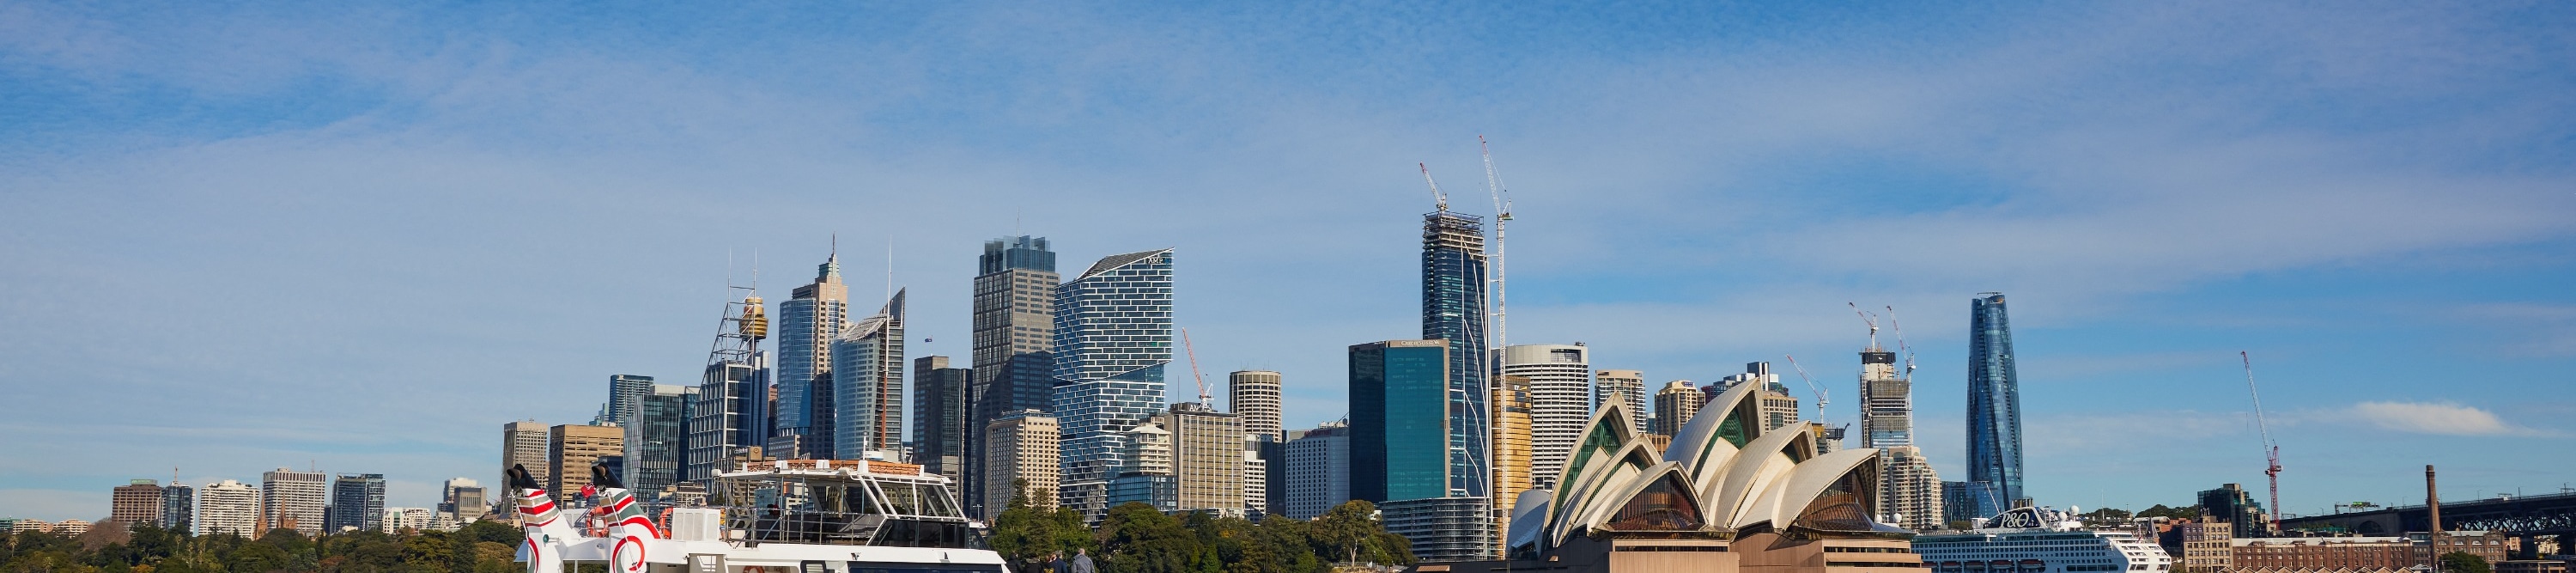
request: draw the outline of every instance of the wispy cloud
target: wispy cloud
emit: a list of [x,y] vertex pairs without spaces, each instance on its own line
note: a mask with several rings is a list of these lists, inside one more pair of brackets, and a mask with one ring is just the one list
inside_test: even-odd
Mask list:
[[2385,430],[2410,433],[2460,436],[2550,435],[2544,431],[2510,424],[2491,412],[2479,408],[2451,403],[2390,402],[2362,402],[2351,407],[2348,411],[2354,418]]

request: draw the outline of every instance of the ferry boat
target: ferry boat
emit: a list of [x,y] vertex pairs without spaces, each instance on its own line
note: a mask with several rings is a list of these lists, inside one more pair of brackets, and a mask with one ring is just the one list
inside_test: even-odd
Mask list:
[[568,516],[522,466],[507,470],[526,537],[517,554],[530,573],[564,573],[566,563],[601,562],[613,573],[1008,573],[1003,557],[985,547],[983,536],[963,516],[946,477],[921,472],[919,466],[871,460],[783,460],[745,463],[714,478],[705,507],[672,507],[650,517],[615,477],[594,466],[595,501],[585,516]]
[[2016,508],[1984,521],[1971,531],[1922,533],[1912,539],[1913,550],[1934,573],[2090,573],[2121,572],[2164,573],[2173,567],[2173,559],[2152,540],[2143,540],[2126,531],[2098,531],[2085,529],[2073,514],[2042,507]]

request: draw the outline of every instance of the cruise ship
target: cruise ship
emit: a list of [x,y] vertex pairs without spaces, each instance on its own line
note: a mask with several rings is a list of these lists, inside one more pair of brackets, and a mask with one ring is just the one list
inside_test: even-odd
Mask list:
[[2173,567],[2173,559],[2152,540],[2143,540],[2125,531],[2097,531],[2085,529],[2073,514],[2043,507],[2015,508],[1986,521],[1977,528],[1962,532],[1926,533],[1915,536],[1911,546],[1933,573],[2076,573],[2131,572],[2164,573]]
[[594,466],[595,502],[583,515],[566,515],[523,467],[508,471],[526,538],[517,555],[531,573],[565,573],[567,563],[604,563],[610,573],[1008,573],[1003,557],[985,547],[983,537],[963,515],[945,477],[921,472],[919,466],[871,460],[783,460],[745,463],[714,478],[705,507],[670,508],[651,516],[611,474]]

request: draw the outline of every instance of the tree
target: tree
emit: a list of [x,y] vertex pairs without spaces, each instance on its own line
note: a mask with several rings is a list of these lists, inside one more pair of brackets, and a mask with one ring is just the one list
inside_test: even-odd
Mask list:
[[1148,504],[1131,502],[1111,508],[1102,522],[1099,534],[1102,549],[1100,557],[1106,562],[1103,569],[1127,573],[1188,573],[1210,569],[1207,553],[1195,534],[1182,525],[1182,521],[1166,514]]
[[2439,559],[2439,571],[2443,573],[2493,573],[2489,563],[2484,557],[2461,551],[2455,551],[2441,555]]

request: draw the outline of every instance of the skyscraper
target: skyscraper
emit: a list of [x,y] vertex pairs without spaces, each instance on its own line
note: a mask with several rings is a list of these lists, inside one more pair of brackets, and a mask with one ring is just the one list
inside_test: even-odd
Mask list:
[[901,446],[904,428],[904,291],[897,290],[876,315],[854,322],[832,344],[834,420],[834,458],[853,460],[865,459],[870,452],[892,452]]
[[637,398],[628,422],[623,427],[623,481],[643,501],[657,501],[668,488],[681,482],[687,451],[687,431],[699,389],[694,387],[655,384]]
[[1164,249],[1108,256],[1056,290],[1054,370],[1057,381],[1052,390],[1050,410],[1063,426],[1063,483],[1059,492],[1061,504],[1095,516],[1106,510],[1106,481],[1120,464],[1118,454],[1125,431],[1161,410],[1165,401],[1164,370],[1172,355],[1173,250]]
[[161,518],[158,525],[166,530],[173,532],[192,532],[196,518],[194,488],[182,484],[175,480],[163,489]]
[[1600,370],[1594,375],[1595,385],[1594,404],[1604,404],[1617,403],[1625,405],[1631,413],[1630,417],[1635,426],[1633,430],[1640,433],[1646,432],[1648,418],[1654,414],[1648,407],[1644,376],[1640,370]]
[[1707,396],[1700,389],[1693,387],[1688,380],[1674,380],[1656,393],[1654,400],[1653,421],[1649,432],[1666,436],[1676,435],[1681,427],[1695,415]]
[[[760,296],[750,295],[740,302],[727,304],[694,400],[685,445],[687,454],[681,469],[682,481],[702,481],[725,469],[739,451],[766,446],[770,423],[767,415],[770,371],[767,352],[760,349],[760,342],[767,337],[769,325]],[[602,455],[622,456],[622,450]],[[586,472],[580,479],[588,480]]]
[[654,378],[650,376],[618,374],[609,376],[610,399],[601,421],[624,426],[641,396],[651,393],[654,385]]
[[[967,426],[977,433],[1007,414],[1024,410],[1051,411],[1051,395],[1054,382],[1054,342],[1055,294],[1060,278],[1056,273],[1055,256],[1044,237],[1019,236],[985,241],[974,286],[972,329],[972,387],[969,396],[971,411]],[[969,515],[996,516],[1000,509],[981,507],[986,499],[1008,500],[1012,491],[991,492],[981,489],[997,482],[982,478],[981,462],[986,459],[981,439],[970,437],[965,456],[968,462],[964,497]],[[1053,484],[1046,489],[1052,496]]]
[[550,476],[548,462],[548,429],[546,425],[532,420],[524,420],[505,424],[501,450],[503,457],[499,468],[504,472],[515,466],[524,467],[538,483],[548,483]]
[[478,519],[487,512],[488,506],[484,488],[474,479],[458,477],[445,480],[442,484],[442,495],[438,510],[454,517],[459,524],[470,523]]
[[326,520],[326,531],[335,532],[351,529],[362,531],[377,531],[383,529],[382,517],[385,506],[385,477],[381,474],[340,474],[332,484],[331,502]]
[[1899,372],[1899,355],[1879,347],[1873,326],[1871,344],[1860,352],[1862,370],[1859,376],[1861,447],[1880,449],[1881,474],[1878,516],[1881,521],[1921,531],[1937,528],[1944,524],[1943,495],[1939,476],[1911,439],[1910,358],[1907,371]]
[[132,524],[156,524],[160,522],[165,505],[163,498],[164,490],[155,480],[147,479],[130,480],[129,485],[114,487],[111,492],[111,514],[108,520]]
[[1300,469],[1288,474],[1284,481],[1286,506],[1284,513],[1292,519],[1311,519],[1346,501],[1354,499],[1351,490],[1351,439],[1349,425],[1339,422],[1328,422],[1310,430],[1294,432],[1285,449],[1288,466]]
[[1967,446],[1968,470],[1967,481],[1993,492],[2005,509],[2027,504],[2028,500],[2023,489],[2023,460],[2017,377],[2004,295],[1997,293],[1982,293],[1986,295],[1972,300],[1967,389],[1968,395]]
[[1444,200],[1440,209],[1424,216],[1422,239],[1422,340],[1447,340],[1446,388],[1444,397],[1449,448],[1446,452],[1446,472],[1456,496],[1487,496],[1488,478],[1487,375],[1491,372],[1487,344],[1487,259],[1481,218],[1447,211]]
[[1230,372],[1228,379],[1229,411],[1241,417],[1244,432],[1264,436],[1273,441],[1279,440],[1281,435],[1281,395],[1282,377],[1278,371],[1246,371]]
[[986,481],[982,489],[985,495],[982,505],[988,516],[997,516],[1015,495],[1025,495],[1027,503],[1038,508],[1053,508],[1060,475],[1059,427],[1055,419],[1036,409],[1023,409],[1003,415],[983,428],[984,462],[979,466]]
[[790,299],[779,306],[776,434],[793,447],[771,446],[771,450],[803,450],[767,452],[781,459],[824,457],[830,455],[830,344],[848,324],[847,286],[842,282],[836,251],[818,266],[815,282],[794,289]]
[[1462,476],[1456,474],[1449,453],[1463,448],[1466,440],[1453,425],[1459,417],[1449,410],[1456,404],[1448,398],[1448,340],[1397,340],[1354,345],[1349,348],[1348,368],[1352,463],[1352,497],[1375,502],[1460,496],[1486,489],[1482,483],[1471,489],[1463,482],[1489,479],[1482,471]]
[[624,451],[622,428],[584,425],[557,425],[549,429],[548,473],[551,479],[546,484],[549,492],[558,503],[573,499],[580,494],[580,489],[592,483],[591,466],[603,457],[622,456]]
[[256,487],[233,480],[224,480],[207,484],[201,493],[197,535],[211,535],[228,534],[251,537],[261,529],[263,501],[261,491]]
[[1552,488],[1583,427],[1590,422],[1592,383],[1587,347],[1576,345],[1514,345],[1503,349],[1500,371],[1503,376],[1520,376],[1529,380],[1531,399],[1531,476],[1534,488]]
[[325,524],[325,511],[330,495],[329,476],[319,472],[300,472],[283,467],[263,474],[261,505],[264,510],[265,528],[291,528],[309,537],[323,532]]
[[1231,513],[1245,508],[1243,449],[1245,432],[1237,414],[1220,412],[1199,403],[1173,404],[1168,411],[1157,418],[1171,434],[1172,471],[1177,483],[1177,508],[1183,511],[1203,509]]
[[1501,551],[1510,511],[1521,493],[1532,488],[1531,469],[1531,399],[1530,382],[1524,375],[1502,375],[1493,386],[1490,447],[1493,455],[1492,511],[1495,530],[1496,550]]
[[926,471],[957,480],[963,480],[966,452],[969,385],[973,374],[968,368],[950,368],[948,356],[926,356],[914,360],[913,462],[923,465]]
[[1172,432],[1163,428],[1164,420],[1158,416],[1137,424],[1125,432],[1119,458],[1124,463],[1113,477],[1107,481],[1104,505],[1112,507],[1132,502],[1149,504],[1166,513],[1179,511],[1179,495],[1174,465]]

